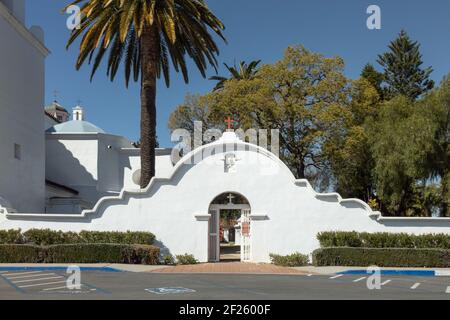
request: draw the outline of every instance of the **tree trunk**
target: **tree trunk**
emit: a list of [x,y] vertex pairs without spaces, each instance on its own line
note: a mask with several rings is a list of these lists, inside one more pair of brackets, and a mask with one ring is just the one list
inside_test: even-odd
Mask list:
[[144,29],[141,39],[141,98],[141,178],[140,185],[142,189],[146,188],[149,184],[151,180],[155,175],[155,158],[156,136],[156,97],[157,75],[157,64],[159,41],[159,36],[154,28],[149,26]]
[[296,169],[297,173],[297,179],[305,179],[306,177],[305,170],[306,168],[303,160],[299,160],[301,161],[299,162]]
[[443,174],[441,178],[441,188],[442,206],[441,210],[442,210],[441,214],[444,218],[450,216],[449,206],[450,204],[450,173],[447,169]]

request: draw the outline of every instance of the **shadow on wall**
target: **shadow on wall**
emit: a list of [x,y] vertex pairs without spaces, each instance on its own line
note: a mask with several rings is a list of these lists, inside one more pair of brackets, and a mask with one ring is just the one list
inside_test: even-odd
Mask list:
[[173,256],[169,248],[164,245],[163,242],[156,240],[155,240],[153,244],[155,246],[159,247],[160,249],[160,260],[163,260],[166,256],[170,255]]
[[[98,182],[88,170],[74,155],[64,144],[56,140],[47,140],[46,169],[46,178],[53,182],[72,188],[80,192],[79,197],[86,201],[94,203],[99,199],[97,188]],[[85,187],[84,193],[80,187]]]

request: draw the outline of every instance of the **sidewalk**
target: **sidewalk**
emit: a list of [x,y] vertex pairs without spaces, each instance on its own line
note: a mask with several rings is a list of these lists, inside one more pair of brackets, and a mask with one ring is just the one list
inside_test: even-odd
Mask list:
[[230,262],[226,262],[224,263],[208,263],[193,265],[182,265],[159,269],[151,271],[155,273],[221,273],[244,274],[302,274],[304,275],[310,273],[318,274],[316,272],[308,271],[292,268],[276,266],[271,264],[258,264],[252,263]]
[[57,268],[64,269],[70,266],[77,266],[85,270],[92,270],[105,271],[109,270],[114,271],[139,272],[150,272],[159,269],[163,268],[167,268],[167,266],[161,265],[142,265],[120,264],[76,264],[78,263],[68,264],[61,263],[53,264],[14,264],[0,263],[0,270],[12,269],[37,270],[42,269],[40,270],[59,269]]
[[[103,271],[116,272],[118,271],[144,273],[218,273],[243,274],[278,274],[301,275],[334,275],[338,273],[366,273],[367,268],[363,267],[318,267],[310,266],[293,268],[276,266],[271,264],[256,263],[226,262],[224,263],[205,263],[194,265],[180,265],[176,266],[156,265],[139,265],[117,264],[0,264],[0,271],[9,269],[22,270],[42,270],[59,269],[63,270],[72,265],[75,265],[86,271]],[[399,272],[403,271],[408,272],[431,273],[442,276],[450,276],[450,269],[436,268],[379,268],[384,272]]]

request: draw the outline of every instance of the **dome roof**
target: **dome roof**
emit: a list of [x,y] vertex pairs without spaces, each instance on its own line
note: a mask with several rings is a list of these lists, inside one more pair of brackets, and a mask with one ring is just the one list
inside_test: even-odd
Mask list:
[[59,124],[58,124],[48,129],[46,132],[51,133],[105,133],[105,131],[91,123],[86,121],[78,120],[74,120]]

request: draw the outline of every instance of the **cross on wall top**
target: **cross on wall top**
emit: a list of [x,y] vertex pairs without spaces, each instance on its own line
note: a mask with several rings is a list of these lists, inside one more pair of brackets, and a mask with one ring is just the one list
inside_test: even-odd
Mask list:
[[228,130],[235,129],[236,129],[239,124],[237,120],[234,119],[235,114],[234,116],[233,114],[233,117],[228,116],[225,120],[224,122],[227,124],[227,128]]

